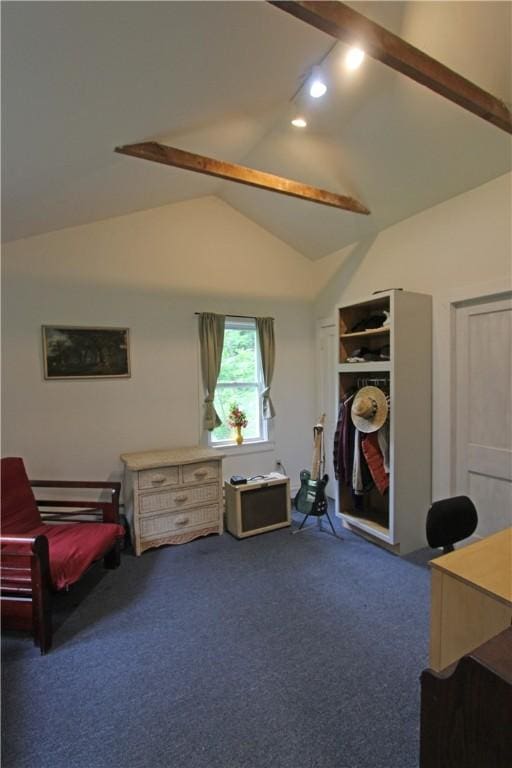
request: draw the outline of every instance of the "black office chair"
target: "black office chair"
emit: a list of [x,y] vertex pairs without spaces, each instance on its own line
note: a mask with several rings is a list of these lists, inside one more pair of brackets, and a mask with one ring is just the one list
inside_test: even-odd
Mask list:
[[454,551],[454,544],[472,535],[476,529],[478,522],[477,511],[472,501],[466,496],[458,496],[437,501],[433,503],[427,515],[426,526],[426,534],[428,543],[431,548],[443,548],[444,554]]

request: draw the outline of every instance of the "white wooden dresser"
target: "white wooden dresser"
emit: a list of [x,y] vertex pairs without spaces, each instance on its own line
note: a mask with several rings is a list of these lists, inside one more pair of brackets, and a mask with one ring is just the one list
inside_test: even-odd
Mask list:
[[168,544],[181,544],[211,533],[223,534],[222,454],[212,448],[192,447],[121,454],[121,459],[125,465],[124,499],[126,516],[130,525],[133,545],[137,556],[147,549]]

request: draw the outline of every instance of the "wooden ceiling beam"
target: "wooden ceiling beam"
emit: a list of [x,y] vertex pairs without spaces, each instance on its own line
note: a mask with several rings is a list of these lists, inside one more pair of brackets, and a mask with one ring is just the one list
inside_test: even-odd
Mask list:
[[366,54],[414,80],[505,131],[512,134],[512,115],[505,103],[402,39],[341,2],[327,0],[297,1],[268,0],[271,4],[339,40],[363,48]]
[[366,215],[371,212],[363,205],[353,198],[334,193],[292,180],[243,166],[221,161],[155,142],[144,142],[116,147],[115,152],[159,163],[216,177],[307,200],[312,202]]

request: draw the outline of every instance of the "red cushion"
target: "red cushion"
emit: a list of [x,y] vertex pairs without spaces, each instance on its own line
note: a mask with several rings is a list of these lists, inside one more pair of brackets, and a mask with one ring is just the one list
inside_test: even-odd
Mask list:
[[30,532],[33,536],[44,535],[48,538],[51,581],[55,589],[59,590],[76,582],[94,561],[99,559],[111,549],[117,538],[124,537],[124,530],[121,525],[110,523],[67,523],[51,525],[43,524]]
[[10,457],[1,459],[1,517],[2,533],[7,534],[23,534],[41,525],[41,519],[33,492],[26,473],[23,460],[19,458]]

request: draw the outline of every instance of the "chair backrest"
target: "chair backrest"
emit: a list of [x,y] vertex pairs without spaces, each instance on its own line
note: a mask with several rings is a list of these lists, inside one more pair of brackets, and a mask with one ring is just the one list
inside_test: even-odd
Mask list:
[[433,503],[427,515],[426,528],[426,535],[429,546],[433,548],[443,547],[447,551],[451,551],[455,543],[469,537],[476,529],[478,522],[477,511],[472,501],[466,496],[458,496],[437,501]]
[[1,526],[3,534],[20,534],[28,532],[41,525],[41,519],[33,491],[26,473],[23,460],[17,457],[1,458]]

